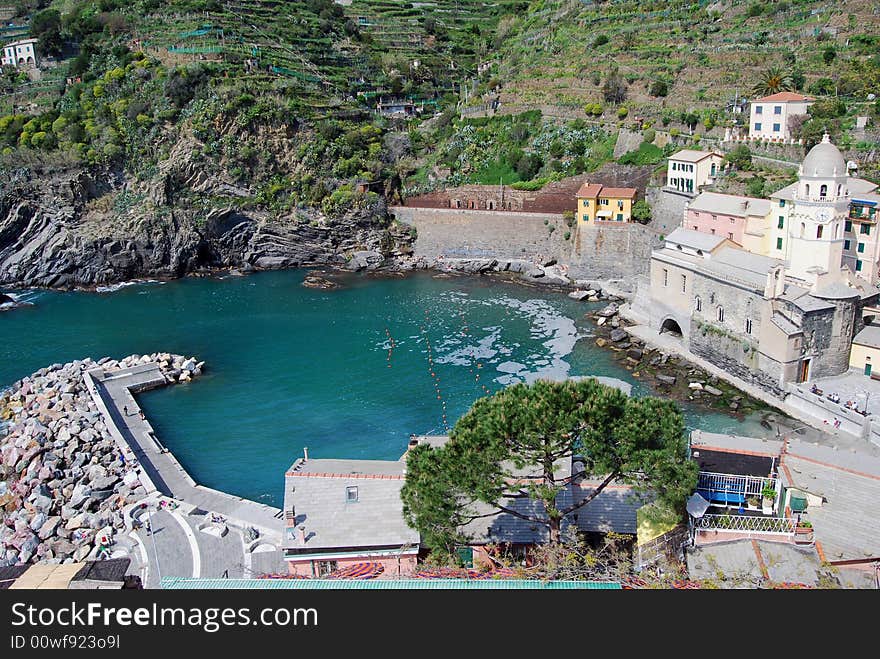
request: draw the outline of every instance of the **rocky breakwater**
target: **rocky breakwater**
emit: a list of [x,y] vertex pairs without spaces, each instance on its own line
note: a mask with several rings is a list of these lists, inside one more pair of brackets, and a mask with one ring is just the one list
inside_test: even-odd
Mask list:
[[124,529],[123,508],[148,494],[138,477],[136,460],[130,451],[120,452],[86,386],[84,372],[99,367],[106,372],[152,362],[158,364],[168,382],[187,382],[201,372],[202,364],[193,359],[167,353],[142,356],[135,355],[119,360],[104,358],[96,362],[88,359],[46,367],[20,380],[0,395],[0,423],[5,424],[5,430],[0,430],[0,566],[35,562],[66,563],[98,557],[102,546],[108,546],[116,533]]

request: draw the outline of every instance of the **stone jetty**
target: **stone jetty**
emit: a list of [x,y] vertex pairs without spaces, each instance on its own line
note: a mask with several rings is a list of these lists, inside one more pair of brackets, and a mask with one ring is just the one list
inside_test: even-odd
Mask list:
[[168,383],[186,382],[201,374],[204,362],[171,353],[156,353],[148,355],[133,355],[120,360],[105,358],[95,361],[88,359],[46,367],[20,380],[0,395],[0,422],[6,426],[0,433],[0,566],[37,562],[66,563],[95,558],[114,536],[125,529],[123,508],[142,499],[147,493],[138,476],[138,463],[129,449],[121,450],[112,437],[86,385],[85,372],[99,367],[110,377],[114,371],[155,362]]

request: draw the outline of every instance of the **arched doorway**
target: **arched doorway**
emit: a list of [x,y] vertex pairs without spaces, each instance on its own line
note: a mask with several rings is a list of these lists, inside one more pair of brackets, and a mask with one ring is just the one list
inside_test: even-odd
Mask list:
[[665,332],[671,334],[677,338],[681,338],[683,334],[682,330],[678,322],[672,318],[666,318],[661,325],[659,334],[663,334]]

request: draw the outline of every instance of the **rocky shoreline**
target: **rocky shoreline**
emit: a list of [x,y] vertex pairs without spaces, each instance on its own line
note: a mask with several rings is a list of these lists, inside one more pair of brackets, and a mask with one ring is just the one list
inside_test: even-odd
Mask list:
[[613,302],[599,310],[588,314],[596,323],[596,346],[613,351],[616,360],[635,377],[649,384],[661,395],[680,402],[686,401],[696,403],[713,410],[722,411],[740,419],[751,413],[764,413],[765,420],[770,416],[782,414],[763,402],[748,395],[721,379],[704,371],[682,357],[649,347],[642,341],[627,332],[628,321],[620,317],[617,303]]
[[129,449],[121,451],[106,425],[86,385],[85,372],[100,367],[107,372],[153,362],[158,364],[168,383],[185,382],[202,373],[202,365],[194,359],[168,353],[155,353],[150,355],[133,355],[120,360],[105,357],[97,361],[87,359],[49,366],[21,379],[0,394],[0,422],[6,422],[5,430],[0,432],[0,567],[31,562],[67,563],[96,558],[112,543],[113,536],[125,529],[124,509],[148,495],[138,477],[139,465]]

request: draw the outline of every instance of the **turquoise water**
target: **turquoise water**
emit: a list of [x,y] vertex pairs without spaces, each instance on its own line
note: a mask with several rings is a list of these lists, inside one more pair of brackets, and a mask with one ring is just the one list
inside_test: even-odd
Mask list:
[[[443,432],[479,397],[514,382],[542,376],[606,375],[632,382],[636,396],[652,392],[590,340],[591,324],[584,316],[590,305],[571,300],[564,295],[485,278],[435,278],[427,274],[384,279],[344,274],[344,288],[325,292],[301,286],[305,271],[286,271],[220,279],[193,279],[129,286],[110,293],[21,292],[35,304],[0,314],[0,387],[44,366],[90,356],[95,358],[164,351],[196,356],[207,362],[206,373],[194,382],[145,393],[138,398],[161,439],[199,483],[280,506],[284,471],[308,446],[310,457],[398,459],[410,434]],[[749,432],[736,418],[695,408],[685,408],[689,426],[718,431]]]

